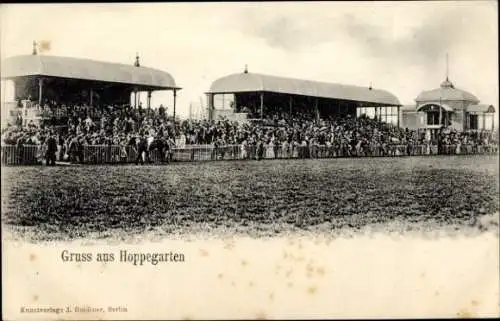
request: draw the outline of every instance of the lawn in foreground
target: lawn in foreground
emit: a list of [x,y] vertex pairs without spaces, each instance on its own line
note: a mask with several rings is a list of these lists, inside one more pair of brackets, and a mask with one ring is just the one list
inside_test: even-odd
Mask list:
[[455,157],[430,157],[300,160],[241,161],[176,164],[167,166],[87,166],[49,167],[2,167],[2,211],[3,225],[21,237],[33,240],[64,240],[94,236],[110,237],[116,232],[134,236],[154,229],[165,235],[181,232],[190,233],[200,229],[224,229],[250,235],[273,235],[287,232],[290,228],[314,230],[318,226],[325,232],[346,229],[359,229],[367,225],[388,224],[395,221],[409,223],[425,223],[429,226],[472,226],[481,215],[498,212],[498,156],[461,156]]

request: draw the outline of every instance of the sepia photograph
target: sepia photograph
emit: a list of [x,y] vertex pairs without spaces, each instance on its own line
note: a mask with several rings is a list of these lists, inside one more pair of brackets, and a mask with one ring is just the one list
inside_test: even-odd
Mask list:
[[258,319],[421,317],[500,317],[499,164],[498,2],[494,1],[308,2],[274,2],[1,4],[0,8],[1,132],[2,318],[7,320]]

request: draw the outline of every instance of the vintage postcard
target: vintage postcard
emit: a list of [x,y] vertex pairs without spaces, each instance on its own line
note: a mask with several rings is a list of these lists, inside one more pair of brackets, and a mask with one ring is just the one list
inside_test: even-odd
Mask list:
[[2,319],[8,320],[327,319],[345,318],[500,317],[499,276],[499,163],[498,2],[492,1],[358,2],[273,2],[0,4],[1,91]]

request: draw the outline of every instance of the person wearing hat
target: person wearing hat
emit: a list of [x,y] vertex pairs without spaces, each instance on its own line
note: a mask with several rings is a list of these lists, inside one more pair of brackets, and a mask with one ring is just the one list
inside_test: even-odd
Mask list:
[[262,138],[258,140],[257,147],[257,160],[261,160],[263,158],[264,152],[264,145],[263,140]]
[[47,167],[48,166],[55,166],[56,159],[57,145],[57,141],[55,136],[53,132],[51,131],[47,140],[46,162]]
[[146,136],[143,132],[142,134],[138,136],[137,141],[137,146],[138,152],[135,164],[138,165],[140,161],[141,164],[144,164],[143,153],[145,153],[146,161],[148,164],[150,161],[149,151],[148,148],[148,144]]
[[68,145],[68,151],[70,162],[75,162],[78,157],[78,161],[81,161],[80,156],[79,149],[80,151],[80,141],[82,140],[82,136],[81,134],[79,135],[75,135],[71,140]]

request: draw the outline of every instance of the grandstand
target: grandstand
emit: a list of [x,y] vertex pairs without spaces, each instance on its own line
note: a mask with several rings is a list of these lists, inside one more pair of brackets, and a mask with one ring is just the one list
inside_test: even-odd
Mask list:
[[[313,112],[317,119],[332,116],[342,117],[348,115],[357,116],[357,108],[373,109],[374,113],[384,117],[389,109],[391,114],[399,114],[400,103],[397,97],[388,91],[366,87],[321,82],[252,73],[245,67],[244,72],[225,76],[213,82],[208,92],[206,92],[209,111],[209,119],[217,119],[222,116],[232,119],[263,119],[265,115],[280,112],[284,112],[290,115]],[[393,124],[399,124],[399,117],[394,117]]]
[[[13,81],[17,102],[13,106],[15,122],[2,129],[2,164],[36,164],[57,154],[57,161],[89,164],[186,161],[298,158],[362,157],[493,153],[497,153],[497,137],[490,132],[463,133],[459,130],[444,131],[440,125],[432,135],[400,126],[400,103],[397,97],[385,90],[288,78],[245,72],[214,80],[208,92],[209,119],[181,121],[175,117],[176,92],[181,89],[167,72],[141,66],[137,55],[134,65],[127,65],[64,57],[38,56],[35,50],[33,55],[8,58],[3,62],[2,78]],[[173,92],[173,115],[168,114],[165,108],[151,109],[151,93],[157,90],[169,90]],[[138,104],[138,92],[148,92],[147,109]],[[129,103],[133,93],[134,104]],[[424,111],[435,113],[432,108]],[[424,101],[424,108],[430,104]]]
[[35,47],[33,54],[8,58],[2,61],[2,80],[11,80],[14,84],[14,97],[17,102],[16,106],[23,108],[24,127],[31,121],[37,123],[41,122],[45,118],[57,117],[66,118],[61,113],[60,106],[86,105],[92,108],[110,105],[119,106],[130,105],[131,94],[133,94],[133,107],[139,107],[139,96],[142,91],[147,93],[147,108],[150,107],[152,92],[160,90],[169,90],[173,92],[173,109],[175,114],[177,93],[181,88],[177,86],[174,79],[169,73],[155,69],[141,66],[137,55],[134,65],[128,65],[84,59],[38,55]]

